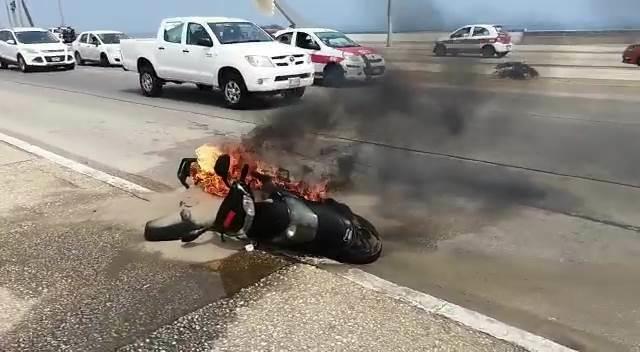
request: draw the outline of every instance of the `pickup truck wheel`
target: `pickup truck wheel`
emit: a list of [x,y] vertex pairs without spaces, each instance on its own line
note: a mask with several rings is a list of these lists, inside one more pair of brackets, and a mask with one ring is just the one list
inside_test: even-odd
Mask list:
[[24,73],[30,72],[31,71],[31,67],[30,66],[26,64],[26,62],[22,56],[18,56],[18,66],[20,70]]
[[284,91],[282,94],[285,99],[291,101],[299,100],[304,96],[306,89],[305,87],[299,87],[301,88],[297,88],[289,90]]
[[161,95],[162,91],[162,82],[157,76],[155,72],[152,68],[148,67],[144,67],[141,71],[139,77],[140,85],[143,95],[150,97],[157,97]]
[[238,74],[234,73],[230,73],[225,75],[222,80],[222,84],[224,97],[226,105],[231,108],[241,108],[245,106],[248,100],[249,93],[244,82],[243,78]]
[[110,66],[110,63],[108,57],[105,53],[102,53],[100,57],[100,64],[102,67],[106,67]]
[[496,55],[496,52],[494,47],[490,45],[487,45],[482,48],[482,56],[486,58],[488,58],[492,57]]
[[75,60],[77,64],[81,66],[85,63],[81,56],[82,55],[78,52],[75,52]]

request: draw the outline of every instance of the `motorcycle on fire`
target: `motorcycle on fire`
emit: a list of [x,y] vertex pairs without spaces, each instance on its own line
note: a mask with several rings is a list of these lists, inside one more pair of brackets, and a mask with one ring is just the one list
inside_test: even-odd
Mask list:
[[[199,223],[193,220],[188,209],[183,209],[180,213],[150,221],[145,226],[145,239],[149,241],[165,241],[180,240],[190,242],[209,230],[219,233],[224,241],[225,236],[254,243],[258,246],[272,247],[290,250],[301,253],[322,256],[342,262],[353,264],[368,264],[378,260],[382,250],[382,243],[378,232],[370,222],[355,213],[346,205],[331,199],[319,201],[310,201],[276,186],[267,175],[253,175],[261,180],[263,186],[260,191],[252,190],[246,181],[249,170],[248,164],[243,166],[239,179],[230,181],[230,156],[225,154],[220,156],[216,161],[214,170],[230,190],[223,200],[213,221]],[[184,158],[178,171],[178,178],[185,187],[190,188],[186,181],[192,163],[197,161],[193,158]],[[255,193],[262,196],[258,201]]]

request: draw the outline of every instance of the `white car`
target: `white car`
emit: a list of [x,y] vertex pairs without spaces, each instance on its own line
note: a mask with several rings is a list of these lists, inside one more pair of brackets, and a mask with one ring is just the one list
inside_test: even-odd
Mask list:
[[84,32],[74,41],[72,45],[76,62],[81,65],[87,62],[97,62],[104,66],[121,65],[122,59],[120,45],[120,41],[124,39],[130,39],[127,35],[121,32],[115,31],[92,31],[88,32]]
[[63,67],[67,69],[71,69],[75,68],[75,61],[71,52],[67,46],[63,43],[52,33],[44,29],[32,27],[26,28],[0,29],[0,66],[5,69],[9,65],[17,65],[22,72],[28,72],[37,67]]
[[166,19],[162,21],[156,39],[122,40],[121,45],[124,70],[139,72],[141,92],[147,96],[160,96],[164,84],[168,82],[179,83],[194,83],[202,90],[217,88],[223,91],[226,105],[234,108],[244,106],[250,95],[258,93],[270,95],[280,94],[292,99],[300,99],[304,94],[305,88],[313,84],[314,72],[310,57],[303,50],[280,44],[258,26],[246,20],[216,17],[187,17]]
[[316,77],[322,77],[330,85],[336,85],[345,80],[354,80],[363,81],[383,77],[386,70],[385,59],[372,48],[362,46],[348,37],[343,33],[334,30],[321,28],[290,28],[276,32],[275,37],[279,42],[306,50],[311,56],[315,69]]
[[513,45],[511,37],[507,32],[503,30],[502,26],[496,25],[474,24],[476,25],[468,25],[460,28],[451,33],[448,37],[442,38],[436,42],[433,51],[436,56],[444,56],[448,54],[456,55],[459,53],[472,53],[481,54],[485,57],[503,57],[513,50]]

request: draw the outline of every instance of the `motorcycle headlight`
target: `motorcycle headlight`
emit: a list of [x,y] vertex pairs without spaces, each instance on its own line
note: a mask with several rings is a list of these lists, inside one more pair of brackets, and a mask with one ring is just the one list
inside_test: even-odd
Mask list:
[[274,65],[271,61],[269,57],[265,56],[248,55],[250,56],[246,56],[246,60],[253,66],[258,67],[274,67]]
[[39,51],[34,49],[29,48],[25,48],[24,51],[25,53],[34,54],[38,54]]

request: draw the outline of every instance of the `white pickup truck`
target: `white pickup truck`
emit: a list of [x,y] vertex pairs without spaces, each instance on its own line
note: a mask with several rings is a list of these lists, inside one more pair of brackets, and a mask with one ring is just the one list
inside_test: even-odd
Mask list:
[[141,92],[149,97],[160,96],[164,83],[195,83],[201,91],[216,88],[222,90],[227,107],[239,108],[245,105],[250,95],[260,93],[268,95],[283,94],[286,98],[299,99],[304,95],[305,88],[313,84],[314,78],[314,69],[310,56],[300,49],[279,43],[257,25],[245,20],[219,17],[187,17],[166,19],[162,21],[156,39],[133,39],[121,41],[122,61],[124,70],[139,72]]

